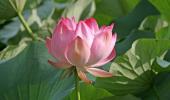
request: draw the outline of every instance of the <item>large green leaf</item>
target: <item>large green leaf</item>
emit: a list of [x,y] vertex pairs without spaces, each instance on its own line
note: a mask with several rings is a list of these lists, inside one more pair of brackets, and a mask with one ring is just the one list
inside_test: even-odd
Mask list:
[[153,64],[152,67],[153,70],[159,73],[164,72],[170,72],[170,62],[167,61],[160,58],[156,58],[156,59]]
[[170,26],[169,26],[162,28],[157,32],[156,33],[156,38],[159,39],[170,39]]
[[159,16],[155,16],[157,15],[153,16],[149,16],[144,19],[141,24],[139,28],[141,30],[145,30],[153,32],[155,32],[155,30],[156,30],[158,26],[158,21],[159,23],[158,19],[159,21]]
[[20,53],[27,45],[27,43],[25,43],[25,40],[27,39],[23,39],[18,45],[9,45],[4,49],[2,49],[4,50],[0,52],[0,62],[3,61],[8,60],[14,57]]
[[154,33],[153,32],[145,31],[135,30],[129,34],[124,40],[117,43],[115,49],[116,47],[117,55],[119,55],[124,54],[126,51],[130,49],[133,42],[138,39],[143,38],[154,38]]
[[107,97],[103,99],[100,100],[141,100],[141,99],[136,97],[132,95],[125,95],[121,96],[117,96]]
[[55,7],[55,2],[52,0],[48,0],[44,1],[38,8],[37,6],[37,12],[38,16],[42,19],[40,20],[46,19],[50,16],[53,11]]
[[0,42],[1,42],[5,44],[7,44],[8,40],[13,37],[18,33],[20,28],[20,24],[18,19],[16,19],[12,21],[3,25],[0,29]]
[[64,79],[60,77],[63,71],[55,68],[47,63],[47,60],[51,58],[51,57],[47,52],[47,50],[44,43],[37,42],[33,42],[18,55],[15,57],[7,61],[3,62],[0,63],[0,100],[60,100],[66,95],[67,95],[72,87],[73,83],[73,77],[65,78]]
[[170,8],[170,1],[168,0],[149,0],[161,13],[162,14],[170,21],[170,12],[169,14]]
[[[112,94],[105,90],[100,88],[96,88],[93,86],[89,84],[81,84],[80,87],[80,92],[81,100],[96,100],[101,99],[105,97],[112,96]],[[66,97],[65,100],[77,100],[75,99],[76,97],[75,98],[76,94],[75,96],[76,92],[75,89],[71,94]]]
[[68,0],[54,0],[55,2],[60,3],[64,3],[70,1]]
[[40,5],[42,5],[40,4],[44,2],[48,0],[27,0],[26,3],[25,8],[28,9],[32,9]]
[[125,15],[134,8],[139,1],[140,0],[95,0],[96,2],[96,11],[94,15],[95,19],[96,18],[100,25],[106,24],[110,23],[110,22],[119,17],[121,17]]
[[81,13],[81,18],[79,19],[83,20],[87,18],[92,17],[95,12],[96,8],[95,0],[91,0],[93,1],[84,9],[82,15]]
[[[15,16],[16,16],[16,12],[15,11],[12,7],[9,2],[9,0],[0,0],[0,21],[3,20],[9,19]],[[8,14],[7,12],[8,10]]]
[[77,21],[81,18],[81,16],[86,8],[94,2],[94,0],[78,0],[76,1],[72,0],[72,1],[64,11],[62,15],[62,16],[71,18],[72,17],[74,16]]
[[[17,14],[13,7],[11,6],[9,0],[0,0],[0,21],[5,20],[9,20],[11,18],[15,17]],[[26,6],[25,4],[26,8],[25,6],[26,9],[33,8],[39,5],[42,1],[43,0],[28,0],[24,1],[25,3],[26,1]],[[19,7],[17,8],[21,10],[25,7],[22,7],[25,5],[23,5],[23,0],[10,0],[17,3],[16,4],[17,6],[21,6]],[[9,11],[8,12],[8,13],[5,12]]]
[[141,24],[142,21],[148,16],[154,15],[158,15],[159,13],[155,8],[150,2],[147,1],[149,0],[141,0],[132,11],[133,12],[130,12],[127,16],[119,18],[119,19],[114,20],[115,22],[115,29],[112,31],[117,32],[119,38],[121,39],[125,37],[133,31],[133,30],[138,29]]
[[8,0],[13,9],[17,12],[22,12],[26,3],[27,0]]
[[170,90],[170,73],[164,72],[166,73],[161,73],[157,76],[156,77],[153,84],[152,89],[146,93],[145,94],[143,97],[143,100],[169,100],[170,98],[170,94],[169,96]]
[[153,61],[157,58],[155,57],[160,57],[164,55],[164,54],[170,47],[170,40],[165,40],[147,39],[142,39],[133,43],[132,48],[122,56],[117,57],[112,64],[110,71],[115,75],[111,78],[104,78],[106,79],[98,78],[95,86],[104,88],[114,94],[119,95],[123,95],[131,93],[136,94],[140,94],[140,93],[145,91],[151,87],[153,78],[155,77],[155,73],[152,71],[151,67],[153,63]]

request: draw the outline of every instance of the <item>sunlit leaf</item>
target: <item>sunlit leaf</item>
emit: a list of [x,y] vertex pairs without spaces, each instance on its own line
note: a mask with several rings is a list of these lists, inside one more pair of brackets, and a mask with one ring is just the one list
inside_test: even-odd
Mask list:
[[[112,94],[105,90],[100,88],[96,88],[93,86],[89,84],[81,84],[80,87],[80,91],[81,95],[80,93],[81,100],[97,100],[101,99],[105,97],[112,96]],[[76,94],[75,96],[76,91],[74,90],[71,94],[67,96],[64,100],[76,100]]]
[[155,37],[153,32],[145,31],[135,30],[127,36],[124,40],[117,43],[115,49],[116,47],[117,55],[125,54],[124,53],[131,48],[133,42],[138,39],[143,38],[154,38]]
[[68,6],[64,11],[62,15],[65,17],[69,17],[70,18],[74,16],[77,21],[81,18],[81,14],[82,15],[84,10],[90,5],[91,5],[92,2],[93,4],[93,0],[79,0],[75,1],[73,0],[71,4],[69,5]]
[[166,26],[168,27],[165,27],[161,29],[157,32],[156,33],[156,38],[159,39],[170,39],[170,26]]
[[169,14],[170,8],[170,1],[168,0],[149,0],[161,13],[162,14],[170,21],[170,12]]
[[138,95],[142,92],[146,91],[148,89],[152,86],[152,82],[156,74],[153,72],[151,66],[153,65],[153,61],[157,58],[155,57],[160,57],[164,55],[164,54],[170,47],[169,40],[164,40],[146,39],[142,39],[133,43],[132,48],[128,51],[122,56],[117,57],[112,64],[110,71],[115,75],[111,78],[107,78],[103,79],[104,78],[98,78],[96,84],[96,86],[104,88],[113,94],[118,95],[125,95],[130,93],[134,94],[138,94]]
[[160,73],[161,72],[170,72],[170,62],[167,61],[160,58],[156,58],[155,62],[153,63],[152,68],[153,70]]
[[28,38],[23,38],[25,39],[22,39],[18,45],[9,45],[4,49],[0,52],[0,62],[1,62],[11,59],[16,56],[21,52],[25,49],[23,48],[26,48],[28,44],[26,43],[28,43],[32,40]]

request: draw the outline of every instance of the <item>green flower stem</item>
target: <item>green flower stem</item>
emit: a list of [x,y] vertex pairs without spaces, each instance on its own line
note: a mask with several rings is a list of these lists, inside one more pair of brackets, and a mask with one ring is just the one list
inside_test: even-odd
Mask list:
[[20,11],[17,9],[17,5],[15,4],[16,3],[11,0],[9,0],[9,2],[11,6],[16,12],[18,16],[20,21],[24,27],[28,32],[28,33],[31,37],[33,40],[38,40],[38,39],[33,33],[27,22],[25,20],[22,14],[22,11]]
[[76,96],[76,100],[81,100],[80,97],[80,87],[78,74],[76,68],[76,66],[74,71],[75,75],[75,84]]
[[17,12],[19,19],[23,25],[26,30],[27,30],[29,34],[32,38],[34,40],[36,40],[36,38],[31,29],[25,20],[22,14],[20,13],[22,12]]

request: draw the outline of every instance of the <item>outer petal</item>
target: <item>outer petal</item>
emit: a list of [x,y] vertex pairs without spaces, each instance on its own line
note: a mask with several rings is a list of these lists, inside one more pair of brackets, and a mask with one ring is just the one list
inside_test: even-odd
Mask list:
[[93,18],[88,18],[90,19],[86,19],[85,22],[89,27],[92,31],[94,35],[99,31],[99,28],[97,23],[95,19]]
[[113,76],[112,73],[107,72],[103,70],[96,68],[87,68],[86,70],[93,75],[97,77],[112,77]]
[[72,67],[69,63],[63,62],[54,62],[50,60],[47,61],[51,64],[51,65],[56,67],[59,68],[68,68]]
[[51,51],[54,56],[55,57],[59,59],[59,60],[63,60],[65,59],[64,56],[64,51],[69,43],[76,37],[75,30],[71,30],[67,27],[71,27],[72,26],[68,26],[64,23],[69,23],[66,21],[61,21],[57,27],[57,28],[52,37],[51,42]]
[[93,65],[90,66],[92,67],[99,67],[109,62],[114,58],[115,58],[116,54],[116,52],[114,48],[111,53],[107,58],[103,59],[97,63]]
[[111,41],[107,44],[110,45],[106,47],[106,51],[108,52],[105,52],[105,56],[104,54],[103,59],[107,58],[111,53],[113,50],[114,49],[117,37],[117,34],[116,33],[112,34],[112,36]]
[[114,26],[113,22],[110,26],[105,26],[105,25],[100,28],[100,31],[112,31],[112,30]]
[[87,62],[89,58],[90,54],[90,49],[86,42],[87,41],[83,41],[79,36],[74,40],[72,41],[70,45],[69,44],[65,52],[65,56],[69,62],[70,63],[75,66],[84,66]]
[[81,21],[80,21],[77,26],[76,30],[76,34],[81,37],[84,41],[86,41],[89,46],[90,47],[91,47],[94,37],[94,36],[91,29],[87,26],[85,22]]
[[112,32],[110,31],[102,31],[102,33],[100,33],[100,34],[96,36],[94,40],[91,48],[91,52],[90,59],[89,58],[88,65],[86,66],[91,66],[91,65],[95,64],[103,59],[107,58],[109,56],[113,49],[115,45],[116,39],[116,35],[115,33],[112,37]]
[[53,33],[58,32],[60,32],[62,27],[61,27],[63,23],[69,30],[75,30],[76,26],[76,23],[74,18],[71,19],[67,18],[61,18],[58,22],[57,26],[55,27],[57,28],[55,28]]
[[92,81],[88,79],[85,73],[81,71],[78,71],[78,75],[80,78],[82,80],[86,83],[92,83]]

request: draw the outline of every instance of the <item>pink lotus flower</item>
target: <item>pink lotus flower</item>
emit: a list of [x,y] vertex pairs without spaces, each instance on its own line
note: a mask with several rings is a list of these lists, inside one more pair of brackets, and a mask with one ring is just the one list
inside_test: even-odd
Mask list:
[[52,38],[47,38],[46,43],[46,45],[50,54],[54,56],[57,60],[56,62],[49,60],[49,63],[58,68],[69,68],[75,66],[78,72],[79,77],[84,81],[86,82],[90,82],[85,73],[88,72],[93,75],[97,77],[110,77],[113,75],[112,74],[101,69],[98,68],[112,60],[115,56],[116,55],[114,47],[115,45],[117,35],[115,34],[112,35],[113,24],[109,26],[103,26],[99,29],[98,25],[95,19],[94,18],[90,18],[85,20],[78,23],[75,22],[74,18],[71,19],[67,18],[61,18],[61,19],[58,23],[53,33]]

